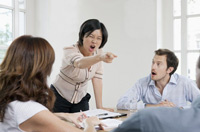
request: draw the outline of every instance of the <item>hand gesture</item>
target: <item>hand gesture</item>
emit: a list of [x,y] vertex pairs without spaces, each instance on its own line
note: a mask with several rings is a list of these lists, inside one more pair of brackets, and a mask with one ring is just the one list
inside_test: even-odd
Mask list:
[[117,57],[116,55],[110,52],[105,52],[107,53],[102,53],[100,57],[102,61],[103,61],[107,63],[112,63],[113,59]]

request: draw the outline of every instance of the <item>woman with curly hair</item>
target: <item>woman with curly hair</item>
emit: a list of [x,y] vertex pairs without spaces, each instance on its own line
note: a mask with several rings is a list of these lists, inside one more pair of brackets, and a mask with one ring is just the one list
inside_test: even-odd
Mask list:
[[93,126],[101,123],[96,117],[88,118],[82,113],[68,114],[70,113],[51,113],[50,110],[52,110],[55,99],[54,93],[50,89],[47,84],[47,76],[50,75],[53,63],[54,63],[55,55],[54,51],[50,44],[43,38],[35,37],[25,35],[18,38],[13,41],[8,49],[5,57],[0,67],[0,125],[1,131],[5,132],[9,131],[10,132],[35,131],[40,132],[52,131],[54,132],[59,131],[81,132],[81,130],[62,120],[66,120],[75,123],[78,127],[78,120],[82,121],[82,117],[86,118],[83,122],[86,127],[84,130],[90,132],[96,131]]

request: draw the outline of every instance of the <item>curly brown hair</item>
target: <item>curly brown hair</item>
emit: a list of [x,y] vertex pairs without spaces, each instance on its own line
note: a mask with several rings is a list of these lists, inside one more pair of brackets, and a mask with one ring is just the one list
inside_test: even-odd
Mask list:
[[25,102],[26,101],[32,100],[42,104],[51,110],[52,110],[55,99],[53,92],[50,89],[47,84],[47,76],[49,76],[55,59],[55,54],[53,49],[49,43],[44,39],[39,37],[35,37],[27,35],[24,35],[14,40],[11,44],[8,49],[5,57],[3,61],[0,66],[0,121],[3,121],[4,116],[7,105],[11,102],[16,100]]

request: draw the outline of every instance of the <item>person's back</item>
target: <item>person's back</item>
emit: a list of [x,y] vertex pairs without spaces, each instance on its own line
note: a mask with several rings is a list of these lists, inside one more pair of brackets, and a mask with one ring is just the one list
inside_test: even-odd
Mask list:
[[111,132],[199,132],[200,128],[200,97],[197,98],[192,105],[192,107],[188,109],[173,108],[159,107],[153,107],[144,109],[136,113],[131,117],[125,121],[116,129]]
[[[155,108],[149,108],[149,110],[144,110],[140,115],[142,120],[141,121],[144,126],[145,130],[146,130],[149,132],[152,130],[152,131],[156,132],[199,132],[200,128],[200,98],[198,98],[194,103],[192,107],[188,109],[172,108],[167,108],[161,107],[157,109]],[[142,117],[146,116],[145,117],[145,118]]]

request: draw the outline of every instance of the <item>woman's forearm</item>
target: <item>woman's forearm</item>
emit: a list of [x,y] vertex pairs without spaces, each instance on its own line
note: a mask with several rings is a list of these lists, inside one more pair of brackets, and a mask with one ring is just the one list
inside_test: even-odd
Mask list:
[[96,104],[96,107],[99,109],[103,107],[102,104],[102,90],[103,84],[102,83],[102,79],[94,78],[92,80],[94,92]]
[[102,61],[106,63],[112,63],[113,59],[117,57],[116,55],[110,52],[106,52],[108,53],[100,53],[93,56],[90,56],[84,57],[80,59],[78,59],[74,61],[74,65],[77,69],[78,68],[82,69],[89,68],[93,65],[99,62],[100,61]]
[[69,120],[68,116],[70,115],[67,113],[54,113],[54,115],[55,115],[61,119],[64,120],[70,121],[71,122],[71,120]]
[[94,56],[92,56],[84,57],[80,59],[75,60],[74,62],[74,66],[77,68],[83,69],[88,68],[97,63],[100,61],[102,61],[101,56],[102,55],[98,54]]

